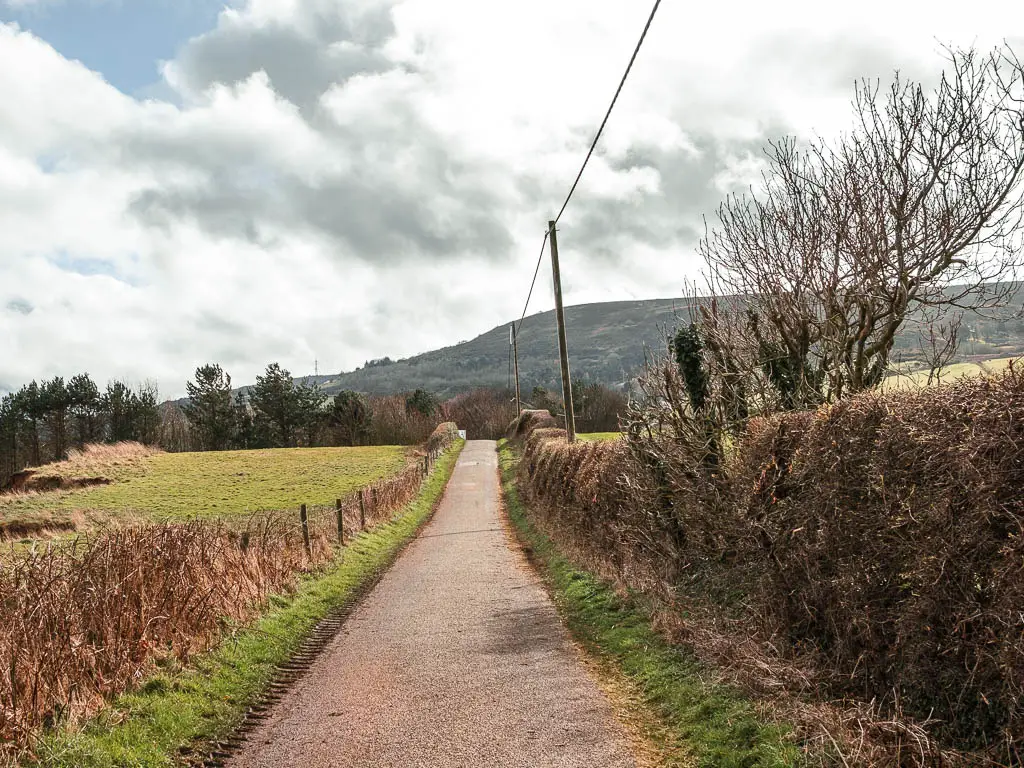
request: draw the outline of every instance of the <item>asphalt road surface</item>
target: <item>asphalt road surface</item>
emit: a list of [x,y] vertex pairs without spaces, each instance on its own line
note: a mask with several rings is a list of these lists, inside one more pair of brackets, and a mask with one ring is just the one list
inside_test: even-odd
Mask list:
[[635,768],[636,760],[608,702],[582,664],[546,593],[509,538],[500,516],[496,450],[493,441],[471,441],[465,446],[436,516],[349,619],[342,631],[227,765],[231,768],[339,768],[350,766],[409,768],[419,766]]

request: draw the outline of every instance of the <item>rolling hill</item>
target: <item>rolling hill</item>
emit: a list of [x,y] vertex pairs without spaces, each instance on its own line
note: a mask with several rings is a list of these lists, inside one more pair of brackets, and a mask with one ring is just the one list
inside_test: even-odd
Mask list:
[[[587,304],[565,308],[572,378],[599,382],[611,386],[623,386],[643,365],[645,352],[663,353],[667,334],[689,319],[684,299],[658,299],[652,300]],[[504,387],[508,380],[509,324],[503,324],[469,341],[397,361],[373,361],[353,372],[315,377],[328,395],[345,389],[374,394],[394,394],[421,388],[446,397],[481,386]],[[1024,322],[1021,318],[1021,292],[1012,304],[994,317],[970,313],[965,317],[959,361],[969,362],[1024,354]],[[520,378],[524,394],[539,386],[558,391],[560,385],[555,318],[553,310],[525,318],[519,337]],[[917,351],[917,338],[911,333],[898,338],[894,357],[912,365]]]
[[[666,328],[674,328],[685,315],[685,304],[680,300],[647,300],[579,305],[565,309],[572,376],[612,385],[621,385],[642,366],[645,348],[663,350]],[[338,375],[315,377],[327,394],[347,389],[374,394],[392,394],[421,388],[445,396],[482,386],[505,387],[508,379],[509,324],[503,324],[469,341],[398,361],[373,361],[358,370]],[[555,313],[551,311],[526,317],[519,334],[519,359],[521,384],[525,393],[539,385],[553,390],[560,386]]]

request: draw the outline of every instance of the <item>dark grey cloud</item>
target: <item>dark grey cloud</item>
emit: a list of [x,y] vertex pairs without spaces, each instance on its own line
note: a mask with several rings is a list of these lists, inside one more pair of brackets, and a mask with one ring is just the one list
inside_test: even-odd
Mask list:
[[[457,170],[458,163],[446,157],[440,146],[423,152],[423,159],[436,169],[417,179],[400,177],[393,167],[364,167],[354,173],[333,178],[313,186],[294,178],[279,178],[274,184],[256,189],[243,186],[225,174],[200,187],[176,188],[166,186],[143,191],[131,203],[130,212],[148,225],[168,227],[178,220],[191,220],[211,235],[270,245],[270,232],[284,230],[313,235],[343,246],[341,253],[373,263],[391,264],[424,257],[437,261],[458,258],[470,252],[495,261],[508,255],[513,239],[501,220],[502,200],[483,183],[474,184],[470,169]],[[443,209],[457,209],[458,217],[444,216]]]
[[608,161],[613,171],[652,170],[658,173],[660,183],[657,193],[641,193],[626,201],[604,198],[596,199],[589,195],[585,185],[581,185],[578,200],[574,198],[572,212],[564,219],[566,228],[571,229],[573,239],[563,238],[597,266],[612,267],[621,265],[638,243],[663,252],[675,249],[693,251],[704,233],[703,216],[711,219],[725,194],[716,178],[728,165],[731,158],[761,151],[761,139],[731,142],[726,147],[709,136],[692,138],[696,153],[689,150],[665,150],[647,147],[631,150],[625,157]]
[[178,221],[194,221],[206,232],[214,237],[239,239],[254,243],[270,244],[260,234],[259,222],[269,222],[274,212],[272,200],[248,190],[239,189],[227,181],[220,184],[210,183],[201,188],[150,188],[135,195],[129,206],[129,212],[146,225],[170,230]]
[[[307,174],[241,148],[145,130],[118,138],[107,151],[117,152],[119,162],[152,168],[160,180],[132,197],[128,211],[145,225],[171,229],[176,221],[190,221],[212,236],[268,245],[273,231],[286,231],[312,235],[337,245],[336,254],[372,263],[391,264],[416,259],[443,260],[472,254],[497,261],[508,258],[513,239],[501,218],[511,208],[487,177],[495,171],[463,157],[462,148],[436,132],[407,97],[383,103],[372,121],[337,120],[321,98],[341,88],[354,76],[409,75],[409,67],[391,62],[381,51],[396,32],[388,6],[350,17],[333,5],[302,28],[277,24],[257,28],[225,21],[215,30],[189,43],[172,67],[180,87],[199,93],[215,84],[234,85],[259,72],[265,73],[276,96],[297,106],[307,129],[345,161],[346,171],[311,180]],[[163,170],[182,167],[198,172],[205,181],[176,186],[167,182]]]
[[[366,179],[340,178],[318,188],[302,187],[295,189],[291,201],[315,230],[346,242],[353,251],[377,262],[387,263],[421,255],[437,260],[460,257],[470,252],[489,259],[504,258],[512,244],[512,237],[500,219],[503,201],[484,184],[476,184],[463,173],[446,174],[439,167],[452,165],[440,150],[428,155],[426,159],[438,168],[427,175],[428,183],[403,189],[401,178],[385,181],[379,178],[368,183]],[[441,202],[459,212],[454,218],[439,212],[436,207]]]
[[29,315],[34,311],[35,307],[29,301],[22,298],[14,298],[7,302],[6,307],[9,311],[23,315]]
[[390,7],[376,7],[354,16],[348,15],[340,3],[313,13],[308,29],[302,30],[279,23],[260,28],[224,22],[216,29],[189,42],[175,60],[174,71],[182,87],[194,93],[202,92],[214,84],[230,85],[244,81],[257,72],[265,72],[277,93],[297,106],[307,115],[315,112],[319,99],[330,86],[344,82],[354,75],[388,71],[393,65],[379,50],[395,31]]

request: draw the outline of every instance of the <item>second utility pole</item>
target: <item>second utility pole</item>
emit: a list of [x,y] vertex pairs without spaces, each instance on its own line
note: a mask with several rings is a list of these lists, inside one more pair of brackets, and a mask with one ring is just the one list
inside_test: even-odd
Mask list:
[[567,352],[567,346],[561,286],[555,221],[549,221],[549,236],[550,240],[556,312],[563,395],[566,425],[567,439],[569,443],[575,442],[575,425],[571,383]]
[[510,340],[513,348],[514,360],[515,390],[515,399],[516,403],[517,417],[521,415],[522,411],[518,359],[517,336],[516,323],[512,323],[510,330]]

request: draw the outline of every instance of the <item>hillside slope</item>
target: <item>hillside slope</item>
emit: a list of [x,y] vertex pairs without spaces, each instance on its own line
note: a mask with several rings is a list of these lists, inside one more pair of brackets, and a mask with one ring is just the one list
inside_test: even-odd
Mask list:
[[[643,364],[644,348],[663,350],[666,328],[674,328],[686,314],[684,301],[671,299],[590,304],[565,308],[567,335],[573,377],[598,381],[609,385],[622,384]],[[391,394],[422,388],[441,395],[450,395],[479,386],[505,387],[508,379],[509,324],[504,324],[466,342],[399,361],[371,365],[349,373],[319,377],[320,384],[328,394],[346,389],[377,394]],[[560,386],[555,314],[550,311],[525,318],[519,337],[519,357],[521,384],[526,392],[539,385],[555,390]]]
[[[572,377],[594,381],[613,386],[624,384],[643,364],[645,352],[664,352],[666,335],[689,319],[685,299],[659,299],[653,300],[598,303],[568,307],[565,311]],[[398,361],[375,362],[353,372],[316,377],[328,395],[346,389],[375,394],[394,394],[422,388],[445,397],[480,386],[504,387],[508,379],[508,352],[509,324],[503,324],[469,341]],[[1018,293],[1011,306],[989,316],[967,313],[961,335],[960,362],[1024,354],[1024,320],[1020,319],[1022,292]],[[556,391],[560,388],[555,317],[553,310],[525,318],[519,337],[520,376],[524,394],[537,385]],[[918,355],[918,338],[912,330],[897,338],[894,360],[913,361]]]

